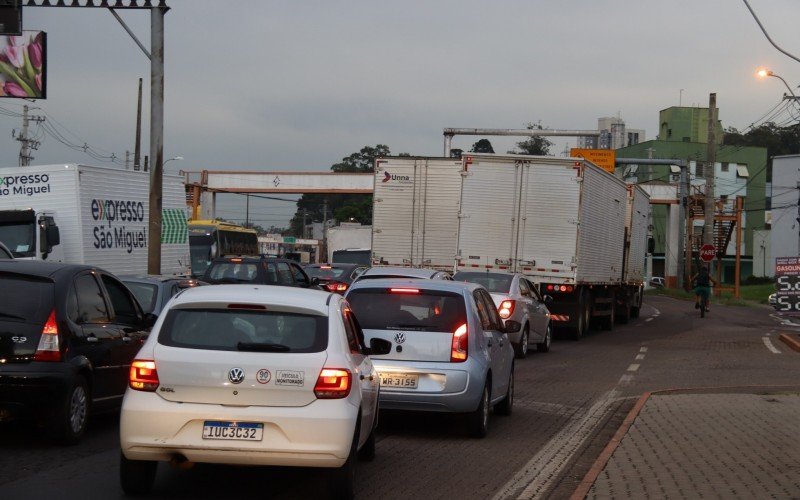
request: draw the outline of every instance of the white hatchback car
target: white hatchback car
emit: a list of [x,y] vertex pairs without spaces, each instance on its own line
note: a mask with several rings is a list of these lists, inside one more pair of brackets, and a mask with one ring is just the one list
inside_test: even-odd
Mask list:
[[131,367],[128,389],[122,404],[120,428],[121,451],[120,476],[123,491],[134,494],[147,493],[152,487],[158,461],[314,467],[331,468],[331,487],[337,496],[352,497],[355,457],[370,460],[374,455],[379,389],[379,379],[368,355],[389,353],[390,342],[372,340],[370,349],[363,347],[363,334],[347,302],[339,295],[319,291],[262,285],[227,285],[200,287],[184,291],[170,300]]

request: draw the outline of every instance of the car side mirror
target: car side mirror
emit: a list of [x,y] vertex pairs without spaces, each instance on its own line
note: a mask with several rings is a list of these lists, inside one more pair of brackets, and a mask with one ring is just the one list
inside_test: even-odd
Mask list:
[[143,319],[143,325],[147,330],[152,329],[158,319],[157,315],[153,313],[145,313]]
[[315,277],[311,277],[310,280],[310,286],[312,287],[319,286],[320,280],[319,282],[319,278]]
[[384,339],[376,338],[372,338],[370,341],[370,347],[363,350],[363,354],[368,355],[385,355],[390,353],[392,345],[391,342]]
[[512,320],[506,320],[504,326],[501,331],[504,333],[512,333],[516,332],[520,330],[522,326],[519,322]]
[[543,300],[545,304],[552,304],[554,300],[553,297],[547,294],[546,293],[543,297]]

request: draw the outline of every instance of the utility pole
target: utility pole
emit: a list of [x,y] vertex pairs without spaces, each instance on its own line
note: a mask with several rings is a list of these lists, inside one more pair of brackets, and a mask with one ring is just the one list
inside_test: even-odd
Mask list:
[[134,170],[139,171],[141,168],[141,132],[142,110],[142,78],[139,78],[138,85],[137,119],[136,126],[134,161]]
[[324,254],[322,255],[327,255],[327,239],[328,217],[328,201],[327,196],[323,202],[323,226],[322,237],[323,241],[321,247],[321,252],[319,252]]
[[716,114],[716,94],[712,92],[709,96],[708,127],[708,136],[706,162],[704,171],[704,175],[706,182],[705,188],[704,209],[704,224],[703,243],[714,245],[714,224],[715,206],[714,189],[716,140],[715,136]]
[[41,142],[29,138],[28,134],[29,130],[29,125],[31,121],[40,122],[44,121],[44,117],[36,116],[29,116],[29,107],[26,105],[23,106],[23,120],[22,129],[18,137],[14,138],[20,142],[19,165],[22,166],[29,166],[32,159],[31,151],[37,149]]
[[246,195],[246,212],[245,227],[250,227],[249,220],[249,199],[250,195],[248,192]]
[[162,225],[163,191],[163,164],[164,88],[164,18],[168,9],[165,5],[151,8],[151,91],[150,114],[151,119],[150,136],[150,155],[151,163],[150,179],[148,231],[149,235],[148,252],[148,274],[161,274],[161,247]]

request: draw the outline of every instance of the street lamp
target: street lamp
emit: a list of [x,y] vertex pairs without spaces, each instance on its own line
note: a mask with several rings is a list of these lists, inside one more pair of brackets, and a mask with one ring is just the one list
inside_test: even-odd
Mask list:
[[780,79],[789,91],[794,100],[797,101],[797,97],[794,93],[792,89],[785,80],[781,76],[774,73],[770,70],[763,68],[757,71],[756,75],[761,78],[772,77]]
[[184,160],[184,157],[180,156],[175,156],[175,157],[165,160],[162,165],[165,166],[170,161],[171,161],[175,160],[180,161]]

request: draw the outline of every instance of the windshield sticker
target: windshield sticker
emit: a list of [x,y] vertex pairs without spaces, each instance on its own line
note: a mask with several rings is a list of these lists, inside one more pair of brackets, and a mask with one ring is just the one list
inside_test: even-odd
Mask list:
[[277,370],[276,373],[275,384],[278,385],[289,386],[302,387],[304,384],[304,372],[299,371],[295,371]]
[[268,384],[271,379],[271,374],[269,370],[265,369],[261,369],[257,372],[256,377],[256,379],[258,383],[263,384]]

